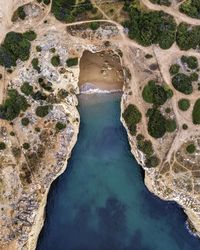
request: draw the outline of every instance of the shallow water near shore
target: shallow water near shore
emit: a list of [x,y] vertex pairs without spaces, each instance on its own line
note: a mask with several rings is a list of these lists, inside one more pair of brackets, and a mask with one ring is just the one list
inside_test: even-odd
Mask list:
[[80,95],[79,100],[79,110],[81,117],[81,122],[80,131],[77,143],[73,151],[66,170],[53,184],[50,190],[47,203],[45,224],[39,238],[37,250],[200,250],[200,240],[190,235],[185,226],[186,217],[181,208],[174,203],[163,201],[151,194],[146,188],[143,181],[143,173],[141,169],[130,152],[130,148],[128,142],[126,133],[120,121],[120,102],[121,94],[114,93],[110,94],[104,94]]

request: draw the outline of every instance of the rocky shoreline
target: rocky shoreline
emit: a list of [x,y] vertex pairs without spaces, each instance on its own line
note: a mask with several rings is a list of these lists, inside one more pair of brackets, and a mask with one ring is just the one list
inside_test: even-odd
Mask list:
[[67,167],[68,161],[71,155],[71,153],[77,141],[78,134],[79,132],[80,120],[79,118],[79,123],[77,123],[74,127],[74,135],[72,140],[71,141],[69,146],[68,147],[68,154],[66,159],[61,170],[59,172],[54,178],[50,184],[48,188],[44,194],[37,213],[34,224],[30,233],[30,236],[27,243],[26,244],[27,249],[30,250],[35,250],[37,245],[37,241],[40,233],[45,221],[45,212],[47,201],[49,191],[53,182],[65,171],[66,171]]

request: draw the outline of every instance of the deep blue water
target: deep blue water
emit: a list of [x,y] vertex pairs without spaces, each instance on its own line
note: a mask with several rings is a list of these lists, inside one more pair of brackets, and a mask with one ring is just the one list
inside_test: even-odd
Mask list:
[[37,250],[200,250],[200,240],[190,235],[186,229],[185,224],[186,217],[180,208],[175,204],[171,202],[165,202],[152,195],[145,187],[143,181],[143,174],[141,169],[130,152],[126,133],[120,121],[120,94],[105,94],[103,95],[82,95],[79,99],[79,109],[81,117],[81,125],[78,141],[74,149],[66,171],[53,183],[48,197],[46,221],[38,242]]

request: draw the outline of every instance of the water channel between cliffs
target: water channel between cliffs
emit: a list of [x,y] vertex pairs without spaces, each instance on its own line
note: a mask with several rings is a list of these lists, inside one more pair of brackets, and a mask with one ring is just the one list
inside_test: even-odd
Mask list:
[[77,143],[73,151],[66,170],[53,184],[50,190],[47,203],[45,224],[38,241],[37,250],[200,250],[200,240],[190,235],[186,228],[185,223],[186,217],[181,209],[175,203],[163,201],[151,194],[146,188],[143,181],[143,174],[141,169],[130,152],[129,146],[126,133],[120,121],[120,105],[121,93],[113,93],[111,94],[81,94],[79,97],[79,110],[81,118],[80,132]]

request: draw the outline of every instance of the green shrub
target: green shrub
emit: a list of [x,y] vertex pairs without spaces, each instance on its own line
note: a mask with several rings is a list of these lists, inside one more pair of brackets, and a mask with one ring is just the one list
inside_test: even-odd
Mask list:
[[176,121],[172,119],[166,119],[165,124],[166,131],[171,133],[175,131],[177,127],[176,125]]
[[21,120],[21,124],[24,126],[28,126],[29,122],[29,119],[25,117],[26,118],[22,118]]
[[170,98],[172,98],[173,94],[173,90],[169,88],[165,89],[166,91],[167,96],[168,100]]
[[31,62],[32,65],[35,70],[39,73],[41,72],[40,67],[37,65],[39,65],[39,61],[38,58],[33,58]]
[[96,30],[100,27],[100,24],[97,22],[91,22],[89,26],[90,28],[91,29],[95,31]]
[[170,75],[174,75],[178,73],[180,68],[181,67],[177,64],[173,64],[173,66],[172,64],[169,70],[170,74]]
[[30,144],[29,143],[25,143],[22,145],[25,150],[28,150],[30,148]]
[[25,38],[30,41],[32,41],[36,39],[37,35],[34,31],[30,30],[31,31],[28,31],[24,33],[23,34],[24,38]]
[[42,118],[48,115],[48,114],[52,108],[52,106],[50,105],[46,105],[42,106],[38,106],[36,109],[36,115]]
[[149,59],[153,57],[151,54],[146,54],[145,57],[147,59]]
[[29,58],[30,52],[31,43],[26,39],[22,33],[17,33],[12,31],[8,33],[7,33],[3,43],[0,47],[0,65],[1,65],[8,68],[12,66],[16,66],[16,60],[19,59],[23,61],[25,61]]
[[0,65],[5,66],[3,67],[10,68],[12,66],[16,66],[16,60],[13,54],[11,53],[2,46],[0,46]]
[[192,115],[194,125],[195,124],[200,124],[200,99],[197,99],[197,100],[194,105]]
[[185,1],[181,4],[179,8],[180,12],[181,12],[185,14],[192,17],[192,18],[196,18],[200,19],[200,4],[199,0],[187,0]]
[[163,137],[166,131],[165,121],[165,117],[163,116],[159,110],[155,109],[151,109],[150,112],[148,112],[149,119],[148,124],[148,132],[151,136],[155,138],[159,138]]
[[10,133],[10,136],[15,136],[15,134],[12,130]]
[[50,0],[43,0],[43,2],[45,5],[49,5],[50,4]]
[[181,59],[182,63],[186,64],[189,69],[197,69],[198,67],[198,61],[196,57],[194,56],[182,56]]
[[6,148],[6,144],[4,142],[0,142],[0,150],[5,150]]
[[13,54],[16,60],[19,59],[23,61],[26,61],[29,57],[31,44],[30,43],[24,36],[23,34],[14,32],[10,31],[12,32],[7,33],[6,37],[5,37],[3,45],[4,47],[5,48]]
[[154,81],[149,81],[147,85],[144,88],[142,92],[143,99],[147,102],[150,103],[152,103],[159,106],[159,105],[163,105],[166,102],[167,98],[167,94],[165,90],[162,86],[158,85],[156,85]]
[[41,52],[42,50],[41,46],[36,46],[36,50],[37,52]]
[[186,148],[187,153],[192,154],[196,151],[196,148],[194,144],[192,143],[193,144],[189,144]]
[[34,100],[46,100],[47,98],[47,96],[43,93],[40,91],[36,91],[38,92],[35,92],[31,95]]
[[187,130],[188,128],[187,124],[183,124],[182,127],[184,130]]
[[190,105],[190,101],[188,99],[182,98],[184,99],[180,99],[178,102],[178,106],[180,110],[185,111],[189,109]]
[[176,24],[173,17],[161,11],[142,11],[135,0],[134,2],[126,3],[124,10],[128,12],[129,16],[129,20],[124,23],[125,27],[127,27],[129,31],[129,38],[136,40],[140,44],[144,46],[149,46],[152,44],[158,44],[163,49],[167,49],[171,47],[175,40],[176,28]]
[[51,63],[54,67],[58,67],[60,64],[60,59],[59,55],[56,55],[51,58]]
[[2,105],[0,105],[0,118],[3,119],[8,120],[12,120],[16,118],[20,113],[20,111],[26,111],[29,106],[25,97],[21,95],[18,94],[17,90],[12,89],[14,90],[8,90],[8,96]]
[[145,163],[145,166],[149,168],[154,168],[159,165],[160,161],[160,159],[156,156],[154,155],[148,158],[147,159]]
[[94,11],[95,9],[92,5],[90,1],[91,0],[85,0],[76,4],[76,1],[74,0],[52,0],[52,6],[51,11],[59,21],[68,22],[73,22],[75,19],[75,17],[88,11]]
[[35,131],[38,133],[42,130],[38,127],[35,127]]
[[78,65],[78,58],[70,58],[68,59],[67,59],[66,63],[68,67],[70,67]]
[[180,49],[184,50],[195,49],[200,45],[200,26],[195,26],[193,27],[185,23],[180,23],[177,29],[176,39],[177,45],[178,45]]
[[193,81],[198,81],[199,77],[199,75],[195,72],[194,72],[190,74],[190,79],[193,83]]
[[23,6],[19,6],[21,7],[17,7],[19,8],[17,9],[15,14],[14,14],[16,17],[17,19],[18,17],[22,20],[24,20],[26,18],[26,14],[24,10],[24,7]]
[[38,79],[40,80],[41,79],[41,81],[39,81],[39,84],[43,89],[49,92],[53,92],[52,83],[48,81],[46,84],[44,81],[45,80],[41,78]]
[[66,124],[59,122],[57,122],[56,125],[56,130],[59,131],[60,131],[66,128]]
[[76,1],[74,0],[67,0],[69,1],[63,0],[52,0],[52,6],[51,10],[52,12],[59,21],[71,22],[74,21],[74,17],[71,13],[73,9],[73,7],[76,3]]
[[170,113],[171,112],[171,108],[167,107],[165,110],[166,113]]
[[190,77],[182,73],[179,73],[175,75],[172,79],[172,84],[177,91],[178,89],[178,91],[187,95],[192,93],[193,92],[193,88],[192,86]]
[[24,82],[20,89],[22,93],[23,93],[27,96],[32,95],[33,91],[33,87],[27,82]]
[[137,106],[136,106],[133,104],[129,104],[128,106],[123,113],[122,116],[125,121],[126,124],[131,134],[134,135],[136,134],[136,127],[137,123],[139,123],[141,121],[142,115],[140,111],[138,110]]
[[137,148],[144,153],[146,157],[150,157],[154,152],[152,144],[150,140],[144,140],[144,138],[139,138],[137,135]]

